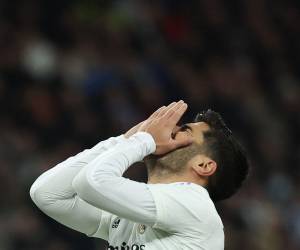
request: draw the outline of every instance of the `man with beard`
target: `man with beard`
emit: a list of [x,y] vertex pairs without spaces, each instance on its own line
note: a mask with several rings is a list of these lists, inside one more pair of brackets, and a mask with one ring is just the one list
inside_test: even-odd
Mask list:
[[[159,250],[192,249],[219,250],[224,249],[224,238],[223,225],[214,205],[214,202],[228,198],[238,190],[248,173],[248,165],[246,155],[218,113],[210,110],[198,114],[194,122],[177,126],[180,119],[187,109],[187,103],[180,101],[160,108],[147,119],[130,130],[124,135],[101,142],[92,148],[84,151],[68,159],[42,174],[31,187],[30,194],[33,201],[46,214],[61,223],[88,236],[102,238],[109,242],[108,249],[125,250]],[[133,163],[144,160],[148,170],[148,183],[139,183],[121,176]]]

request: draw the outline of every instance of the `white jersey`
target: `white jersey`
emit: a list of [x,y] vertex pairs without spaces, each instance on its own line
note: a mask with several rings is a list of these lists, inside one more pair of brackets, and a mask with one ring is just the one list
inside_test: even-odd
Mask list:
[[108,239],[110,246],[108,249],[122,249],[171,250],[188,249],[193,250],[197,249],[214,250],[219,250],[224,249],[224,239],[223,226],[220,218],[206,190],[200,186],[190,183],[175,183],[171,184],[161,184],[149,185],[149,188],[154,198],[157,210],[157,220],[153,226],[148,226],[143,224],[130,221],[108,213],[103,214],[103,222],[94,236],[103,238],[102,230],[106,231],[109,227]]
[[155,152],[155,144],[152,137],[144,132],[139,132],[127,140],[122,136],[110,139],[97,145],[93,148],[85,151],[51,169],[38,178],[31,188],[30,193],[33,200],[41,210],[54,219],[69,227],[86,234],[91,237],[98,237],[108,241],[110,250],[174,250],[179,249],[224,250],[224,235],[222,222],[206,189],[199,185],[185,182],[166,184],[150,184],[140,183],[121,177],[127,168],[135,162],[141,160],[147,155]]

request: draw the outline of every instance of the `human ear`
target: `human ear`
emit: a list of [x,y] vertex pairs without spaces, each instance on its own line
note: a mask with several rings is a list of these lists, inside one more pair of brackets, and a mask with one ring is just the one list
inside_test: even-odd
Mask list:
[[202,159],[201,162],[198,162],[192,166],[193,170],[200,176],[210,176],[214,174],[217,168],[217,164],[214,160],[207,158],[209,159]]

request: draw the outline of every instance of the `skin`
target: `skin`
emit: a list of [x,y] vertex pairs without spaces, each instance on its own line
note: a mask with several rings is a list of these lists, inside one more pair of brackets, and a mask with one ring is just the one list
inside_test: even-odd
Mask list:
[[126,138],[139,131],[144,131],[151,134],[156,144],[156,150],[153,155],[146,158],[145,162],[148,169],[149,176],[148,183],[162,183],[185,182],[191,182],[203,186],[207,185],[209,176],[213,175],[217,168],[216,162],[202,152],[204,138],[203,133],[209,130],[209,125],[203,122],[189,123],[182,127],[177,126],[178,122],[187,109],[187,104],[182,101],[170,103],[167,107],[163,106],[156,111],[146,120],[140,123],[128,131],[125,135]]

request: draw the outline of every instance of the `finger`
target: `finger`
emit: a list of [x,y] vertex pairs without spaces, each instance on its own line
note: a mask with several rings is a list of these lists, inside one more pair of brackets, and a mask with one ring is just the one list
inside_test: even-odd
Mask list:
[[162,117],[169,109],[176,105],[176,102],[172,102],[172,103],[167,106],[168,107],[164,106],[163,107],[165,108],[160,109],[159,112],[156,113],[154,117],[151,117],[151,119],[156,118]]
[[150,124],[150,121],[152,120],[148,119],[144,121],[144,123],[143,121],[141,125],[138,129],[138,131],[146,131]]
[[140,123],[136,125],[129,130],[124,134],[125,138],[128,138],[132,135],[136,133],[141,126],[142,126],[143,122],[140,122]]
[[174,102],[170,103],[167,107],[168,109],[172,107],[178,103],[179,102]]
[[193,143],[193,139],[191,138],[182,138],[184,139],[180,139],[172,140],[172,142],[168,145],[170,146],[170,150],[175,150],[175,149],[187,146]]
[[178,123],[181,118],[186,111],[188,107],[189,106],[185,103],[183,104],[168,117],[168,121],[174,126]]
[[173,107],[166,111],[165,115],[164,113],[164,118],[168,119],[173,116],[176,111],[181,108],[181,106],[185,104],[183,101],[179,101],[181,102],[176,103]]
[[176,125],[175,127],[174,125],[174,127],[171,134],[172,136],[175,135],[176,135],[176,134],[180,129],[181,127]]
[[161,107],[154,112],[148,119],[152,119],[157,117],[158,115],[159,117],[160,112],[164,110],[166,107],[167,106],[163,106]]
[[168,105],[166,109],[167,112],[169,110],[172,109],[179,104],[183,103],[183,101],[181,100],[177,102],[173,102]]
[[156,118],[160,118],[161,117],[166,113],[168,109],[176,104],[175,102],[172,103],[168,105],[168,106],[161,110],[160,111],[156,117]]

